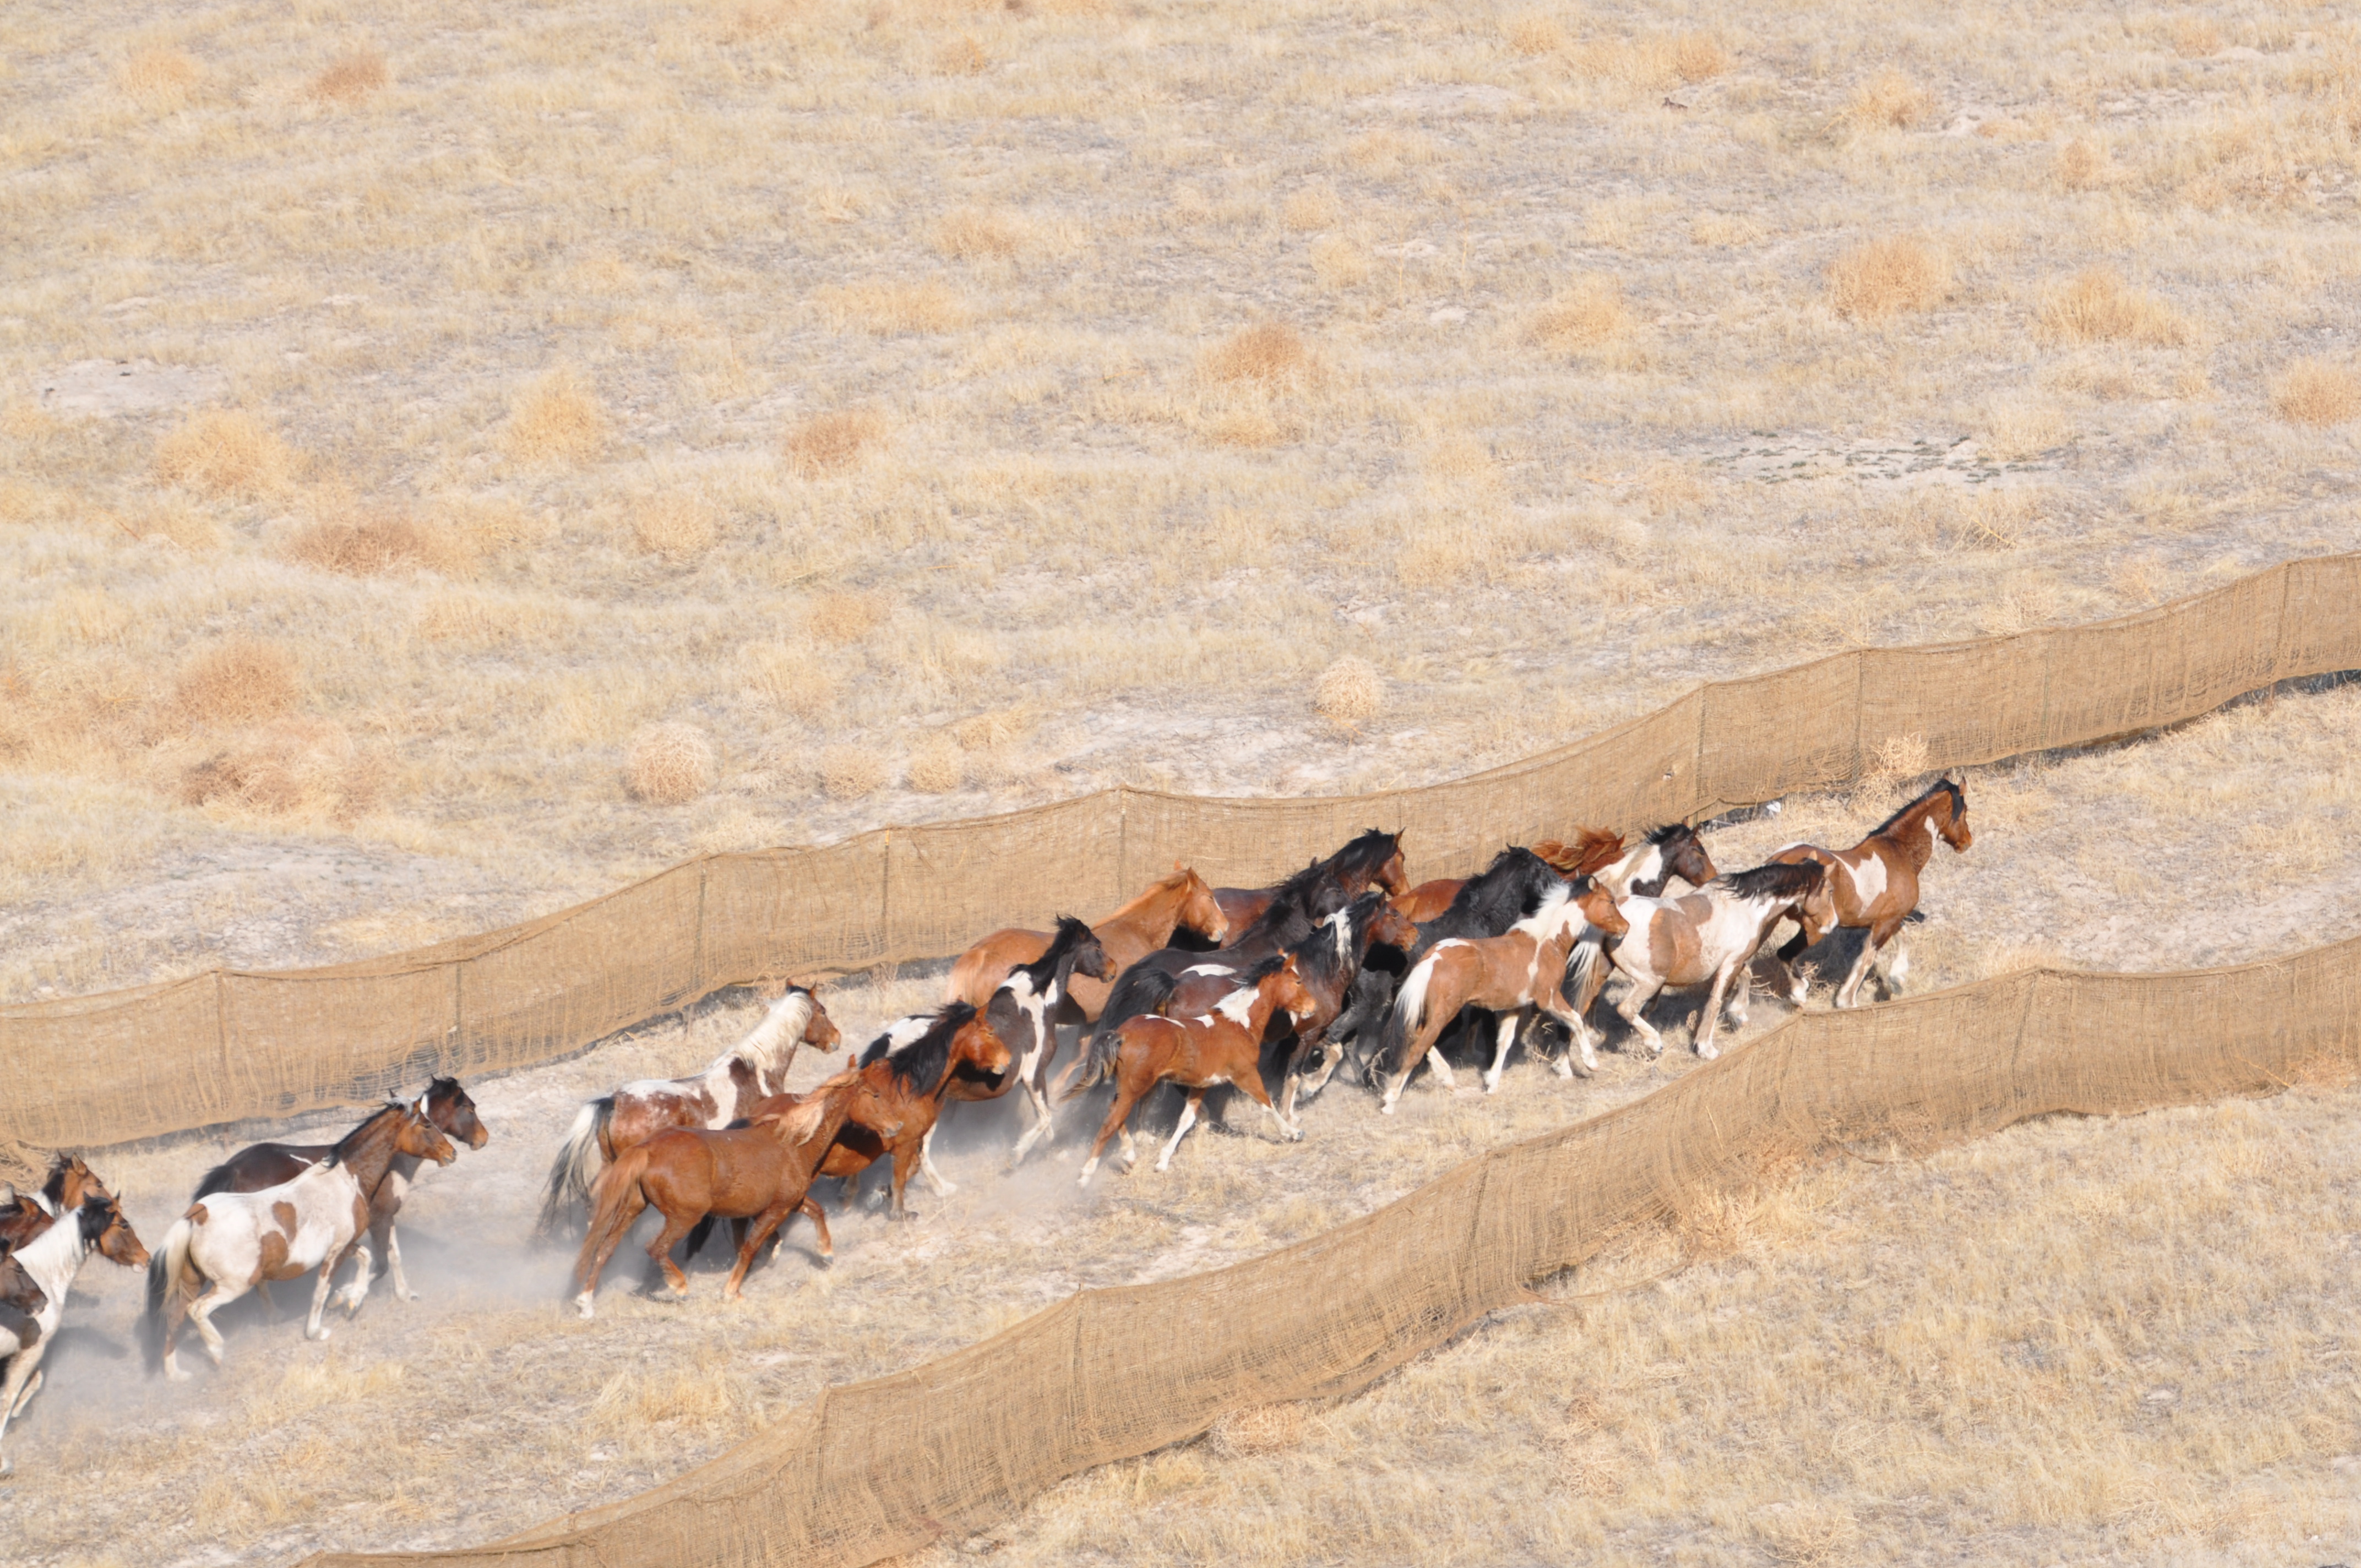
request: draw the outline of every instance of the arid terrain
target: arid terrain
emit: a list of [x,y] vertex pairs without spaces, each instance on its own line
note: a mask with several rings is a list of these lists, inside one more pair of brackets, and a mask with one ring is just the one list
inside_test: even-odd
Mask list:
[[[1052,800],[1117,780],[1213,794],[1312,794],[1448,778],[1596,729],[1714,679],[1851,646],[1999,633],[2132,611],[2292,556],[2361,548],[2361,33],[2339,7],[1166,5],[1115,0],[577,0],[518,8],[15,4],[0,15],[0,1003],[197,972],[359,959],[546,912],[702,850],[764,846]],[[982,1543],[1023,1561],[2336,1561],[2360,1552],[2351,1087],[2322,1082],[2257,1103],[2026,1128],[1922,1161],[1801,1169],[1706,1234],[1644,1238],[1556,1289],[1646,1288],[1500,1318],[1344,1408],[1261,1414],[1188,1447],[1075,1479]],[[995,1176],[1004,1119],[968,1108],[944,1163],[963,1188],[907,1233],[851,1215],[826,1276],[793,1244],[737,1310],[629,1300],[577,1325],[555,1303],[566,1259],[522,1250],[533,1188],[573,1104],[628,1076],[699,1066],[754,1017],[740,993],[479,1091],[495,1141],[419,1190],[406,1226],[420,1303],[378,1299],[324,1347],[241,1314],[225,1373],[168,1390],[130,1358],[134,1281],[93,1263],[0,1494],[11,1562],[285,1562],[316,1546],[476,1541],[670,1475],[841,1382],[966,1344],[1077,1287],[1194,1271],[1318,1233],[1495,1144],[1618,1104],[1690,1065],[1617,1055],[1586,1084],[1520,1065],[1492,1100],[1415,1087],[1391,1122],[1339,1083],[1298,1146],[1199,1134],[1165,1177]],[[1976,849],[1934,869],[1913,990],[2040,962],[2151,970],[2259,958],[2361,930],[2361,687],[2289,690],[2136,744],[1971,771]],[[205,1135],[103,1157],[151,1241],[225,1142]],[[1883,817],[1901,774],[1717,833],[1723,863]],[[851,1035],[934,996],[932,978],[870,974],[828,992]]]

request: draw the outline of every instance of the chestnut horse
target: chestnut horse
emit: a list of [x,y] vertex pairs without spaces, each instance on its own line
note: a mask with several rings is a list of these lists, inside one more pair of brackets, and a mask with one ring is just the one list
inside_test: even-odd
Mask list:
[[892,1155],[890,1218],[913,1219],[905,1199],[909,1179],[923,1163],[939,1194],[957,1190],[931,1168],[928,1147],[951,1080],[962,1069],[986,1077],[1007,1073],[1013,1064],[1010,1051],[985,1017],[966,1003],[950,1003],[932,1014],[901,1020],[873,1041],[861,1057],[860,1069],[881,1091],[900,1124],[897,1134],[884,1137],[856,1124],[843,1126],[823,1159],[819,1174],[848,1179],[848,1197],[857,1193],[860,1178],[874,1161]]
[[[1126,1122],[1137,1101],[1159,1082],[1172,1080],[1189,1090],[1188,1102],[1155,1167],[1164,1171],[1179,1144],[1194,1123],[1208,1088],[1234,1084],[1271,1113],[1284,1138],[1300,1141],[1303,1133],[1273,1104],[1260,1079],[1260,1043],[1272,1013],[1283,1007],[1300,1023],[1314,1014],[1319,1003],[1302,985],[1294,954],[1272,956],[1240,978],[1242,983],[1205,1014],[1181,1019],[1148,1014],[1136,1016],[1117,1027],[1117,1047],[1108,1071],[1117,1086],[1114,1103],[1096,1137],[1078,1180],[1087,1186],[1110,1140],[1122,1132],[1124,1169],[1134,1164],[1134,1146]],[[1095,1082],[1100,1075],[1095,1069],[1069,1091],[1069,1097]]]
[[[1598,1066],[1589,1029],[1562,992],[1567,979],[1585,985],[1598,964],[1601,936],[1620,936],[1628,928],[1608,891],[1587,882],[1578,889],[1563,885],[1533,914],[1498,938],[1445,939],[1431,947],[1406,975],[1382,1034],[1378,1057],[1382,1075],[1382,1113],[1390,1114],[1413,1069],[1424,1058],[1447,1088],[1454,1080],[1435,1045],[1444,1027],[1467,1006],[1499,1014],[1493,1060],[1483,1075],[1486,1093],[1496,1091],[1509,1050],[1537,1008],[1567,1024],[1586,1077]],[[1558,1069],[1562,1075],[1573,1069],[1563,1058]]]
[[137,1268],[149,1263],[148,1254],[114,1198],[95,1185],[90,1194],[58,1217],[58,1222],[7,1255],[27,1288],[10,1292],[17,1300],[39,1299],[30,1312],[0,1306],[0,1361],[5,1361],[5,1377],[0,1377],[0,1435],[37,1392],[41,1380],[39,1365],[55,1337],[73,1280],[93,1251],[124,1266]]
[[[374,1277],[377,1258],[381,1255],[397,1299],[416,1300],[419,1295],[407,1285],[394,1225],[407,1192],[426,1167],[417,1156],[397,1154],[382,1180],[369,1196],[370,1216],[368,1233],[353,1248],[362,1275]],[[250,1146],[205,1173],[195,1190],[192,1201],[201,1201],[217,1192],[250,1192],[284,1183],[326,1157],[334,1146],[292,1146],[266,1142]],[[441,1075],[417,1099],[413,1107],[452,1139],[478,1151],[489,1142],[489,1133],[479,1121],[474,1102],[456,1078]],[[270,1293],[268,1280],[257,1287],[267,1299]]]
[[[1148,954],[1170,945],[1176,928],[1187,928],[1215,947],[1226,942],[1232,932],[1210,886],[1192,871],[1176,862],[1175,871],[1092,928],[1118,972]],[[954,963],[943,999],[985,1008],[1014,969],[1038,960],[1049,948],[1052,933],[1010,928],[994,932],[974,945]],[[1076,978],[1053,1023],[1079,1025],[1095,1021],[1108,994],[1110,978]]]
[[[1401,896],[1410,891],[1398,835],[1371,828],[1356,837],[1334,854],[1306,869],[1345,887],[1349,895],[1356,895],[1372,884],[1382,887],[1390,895]],[[1261,919],[1279,893],[1298,879],[1290,878],[1279,883],[1256,889],[1219,888],[1213,891],[1235,938]]]
[[[1576,826],[1572,841],[1542,840],[1530,847],[1533,854],[1565,877],[1595,873],[1624,854],[1621,836],[1601,830]],[[1467,879],[1437,879],[1422,883],[1393,898],[1393,907],[1422,926],[1437,918],[1448,909]]]
[[9,1190],[5,1201],[0,1201],[0,1249],[22,1245],[48,1231],[60,1214],[78,1209],[90,1198],[109,1196],[103,1183],[78,1155],[55,1155],[41,1189],[30,1195]]
[[534,1235],[540,1239],[553,1235],[575,1202],[587,1203],[598,1170],[620,1152],[660,1132],[677,1127],[724,1128],[761,1098],[780,1091],[799,1045],[808,1044],[823,1051],[833,1049],[841,1036],[809,987],[789,984],[768,1009],[762,1023],[695,1077],[670,1080],[638,1080],[584,1105],[572,1124],[550,1172]]
[[[147,1297],[151,1348],[169,1379],[184,1380],[175,1349],[182,1316],[193,1323],[213,1362],[223,1364],[223,1339],[211,1316],[265,1279],[291,1279],[316,1267],[318,1275],[305,1329],[306,1339],[325,1340],[330,1332],[322,1323],[335,1269],[368,1224],[368,1194],[383,1180],[394,1157],[406,1154],[448,1165],[456,1155],[446,1136],[410,1103],[395,1102],[357,1126],[321,1160],[285,1183],[249,1193],[219,1192],[192,1206],[168,1233],[148,1269]],[[348,1312],[357,1311],[368,1286],[365,1271],[345,1299]]]
[[665,1222],[646,1252],[676,1299],[686,1294],[689,1281],[669,1255],[676,1242],[716,1217],[739,1221],[737,1258],[724,1288],[725,1299],[737,1299],[754,1256],[781,1225],[799,1212],[813,1220],[823,1258],[833,1254],[823,1211],[807,1196],[817,1166],[840,1131],[853,1118],[887,1141],[898,1135],[901,1122],[871,1076],[857,1069],[838,1074],[803,1097],[780,1096],[765,1102],[748,1124],[719,1130],[673,1128],[627,1149],[602,1173],[594,1190],[594,1212],[576,1269],[576,1308],[581,1318],[592,1319],[598,1278],[640,1213],[653,1204]]
[[[1879,955],[1917,907],[1920,879],[1938,838],[1957,853],[1965,851],[1972,841],[1962,785],[1946,778],[1894,813],[1849,850],[1837,851],[1808,844],[1787,845],[1772,858],[1777,862],[1816,861],[1829,871],[1838,926],[1868,929],[1860,954],[1834,997],[1837,1008],[1852,1007]],[[1789,966],[1811,943],[1801,930],[1776,955]],[[1907,953],[1898,951],[1891,966],[1891,984],[1897,987],[1907,970]]]
[[[1616,900],[1629,930],[1612,948],[1613,966],[1631,979],[1632,986],[1614,1010],[1645,1037],[1650,1057],[1662,1056],[1663,1037],[1642,1015],[1642,1009],[1665,986],[1710,985],[1694,1041],[1697,1056],[1709,1059],[1719,1055],[1714,1042],[1723,1002],[1734,978],[1739,985],[1730,1006],[1733,1021],[1744,1025],[1752,982],[1746,966],[1780,920],[1792,918],[1815,939],[1834,923],[1834,907],[1825,870],[1815,861],[1795,864],[1775,862],[1714,879],[1695,892],[1676,898],[1635,896]],[[1572,1000],[1577,1013],[1586,1014],[1605,981],[1603,969],[1580,986]]]

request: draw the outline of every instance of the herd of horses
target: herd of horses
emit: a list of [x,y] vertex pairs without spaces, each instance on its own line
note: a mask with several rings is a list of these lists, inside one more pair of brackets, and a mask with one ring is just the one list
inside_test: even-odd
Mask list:
[[[1962,851],[1971,843],[1964,789],[1947,778],[1921,794],[1847,850],[1795,843],[1746,872],[1719,872],[1696,829],[1676,823],[1627,841],[1600,830],[1505,850],[1474,877],[1410,886],[1398,835],[1373,829],[1269,888],[1215,888],[1181,865],[1102,922],[992,932],[952,964],[942,1004],[884,1028],[847,1069],[799,1095],[784,1085],[798,1049],[834,1050],[841,1036],[808,986],[772,986],[762,1023],[697,1075],[629,1083],[581,1107],[549,1173],[535,1234],[544,1241],[583,1226],[570,1291],[586,1318],[610,1255],[651,1206],[664,1222],[647,1247],[651,1285],[687,1291],[676,1248],[694,1257],[719,1220],[731,1222],[736,1255],[723,1294],[734,1298],[762,1249],[797,1213],[812,1220],[820,1261],[833,1249],[814,1182],[840,1177],[851,1201],[872,1167],[888,1167],[888,1216],[906,1219],[912,1176],[953,1193],[929,1155],[950,1105],[1021,1092],[1028,1124],[1012,1146],[1011,1167],[1056,1142],[1060,1104],[1111,1091],[1078,1177],[1087,1186],[1117,1137],[1125,1169],[1137,1158],[1130,1124],[1139,1102],[1164,1083],[1185,1097],[1156,1164],[1165,1169],[1214,1091],[1241,1092],[1268,1113],[1281,1138],[1303,1137],[1299,1108],[1343,1069],[1367,1085],[1387,1114],[1422,1064],[1447,1089],[1461,1039],[1490,1050],[1481,1082],[1494,1091],[1518,1043],[1563,1077],[1593,1072],[1603,1039],[1589,1015],[1613,974],[1628,982],[1613,1008],[1651,1058],[1665,1042],[1642,1011],[1664,988],[1705,987],[1692,1045],[1711,1058],[1722,1013],[1742,1025],[1756,974],[1799,1005],[1807,981],[1797,957],[1839,927],[1861,930],[1860,950],[1833,995],[1850,1008],[1918,904],[1919,880],[1938,841]],[[209,1171],[152,1256],[124,1217],[120,1201],[79,1157],[60,1157],[38,1191],[0,1194],[0,1434],[35,1392],[74,1276],[92,1253],[148,1272],[144,1339],[151,1365],[179,1380],[178,1337],[190,1323],[216,1365],[225,1347],[213,1315],[243,1295],[316,1272],[304,1333],[324,1340],[331,1299],[357,1312],[380,1273],[408,1299],[394,1221],[413,1181],[489,1136],[462,1085],[439,1077],[419,1097],[388,1102],[332,1146],[255,1145]],[[1069,1036],[1079,1047],[1054,1083],[1051,1071]],[[333,1283],[347,1256],[357,1265],[341,1291]]]

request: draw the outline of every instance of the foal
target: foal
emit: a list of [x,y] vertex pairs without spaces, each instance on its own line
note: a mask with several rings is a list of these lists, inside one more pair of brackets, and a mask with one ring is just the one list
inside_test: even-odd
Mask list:
[[[1733,1020],[1744,1024],[1751,981],[1746,966],[1780,920],[1792,918],[1816,940],[1835,920],[1827,875],[1820,864],[1773,863],[1714,879],[1692,894],[1675,898],[1635,896],[1617,900],[1617,909],[1630,929],[1612,948],[1613,963],[1632,983],[1615,1011],[1645,1037],[1651,1058],[1662,1056],[1663,1036],[1642,1014],[1642,1009],[1665,986],[1710,985],[1694,1041],[1697,1056],[1710,1059],[1719,1055],[1714,1041],[1723,1000],[1734,977],[1740,989],[1730,1006]],[[1577,1014],[1586,1013],[1606,979],[1602,969],[1578,986],[1572,1001]]]
[[74,1278],[93,1251],[122,1266],[136,1268],[148,1264],[148,1255],[115,1201],[100,1189],[63,1212],[50,1227],[12,1251],[7,1260],[20,1270],[38,1304],[28,1310],[0,1305],[0,1360],[5,1363],[5,1379],[0,1381],[0,1434],[37,1392],[41,1379],[39,1365],[55,1336]]
[[641,1212],[653,1204],[664,1215],[664,1227],[646,1250],[677,1298],[686,1295],[688,1279],[669,1255],[675,1244],[713,1217],[739,1220],[737,1259],[724,1288],[725,1299],[736,1299],[754,1256],[784,1223],[799,1212],[813,1219],[824,1257],[833,1252],[823,1212],[807,1194],[817,1166],[840,1131],[854,1116],[889,1141],[900,1131],[900,1122],[869,1076],[856,1069],[837,1075],[800,1099],[767,1106],[744,1128],[668,1130],[625,1151],[600,1177],[594,1193],[594,1212],[576,1269],[576,1310],[585,1319],[593,1318],[596,1287],[605,1266]]
[[575,1202],[586,1203],[599,1169],[623,1150],[664,1130],[677,1127],[721,1128],[741,1116],[757,1101],[784,1088],[786,1074],[800,1044],[826,1051],[834,1048],[841,1036],[809,988],[789,984],[769,1008],[762,1023],[695,1077],[670,1080],[638,1080],[582,1106],[550,1170],[535,1235],[544,1239],[555,1234]]
[[[325,1340],[330,1332],[321,1324],[336,1267],[369,1223],[368,1194],[382,1181],[394,1157],[408,1154],[448,1165],[456,1156],[449,1139],[411,1104],[396,1102],[356,1127],[322,1159],[287,1182],[252,1193],[218,1192],[192,1205],[168,1233],[148,1269],[147,1299],[149,1320],[161,1321],[154,1344],[168,1379],[183,1380],[175,1348],[182,1317],[192,1322],[215,1365],[223,1362],[223,1337],[209,1321],[213,1314],[264,1280],[292,1279],[315,1267],[319,1271],[304,1333],[308,1339]],[[345,1297],[348,1312],[357,1311],[368,1289],[365,1271]]]
[[[1284,1007],[1299,1023],[1313,1015],[1319,1003],[1301,984],[1294,954],[1271,957],[1241,978],[1244,983],[1205,1014],[1183,1019],[1144,1014],[1120,1025],[1111,1074],[1118,1087],[1115,1101],[1080,1174],[1080,1183],[1087,1186],[1110,1140],[1122,1132],[1124,1168],[1134,1164],[1134,1145],[1126,1123],[1137,1102],[1158,1083],[1171,1079],[1190,1091],[1187,1103],[1155,1167],[1166,1170],[1177,1146],[1196,1119],[1207,1089],[1224,1082],[1241,1088],[1273,1115],[1286,1139],[1301,1140],[1302,1131],[1277,1110],[1260,1079],[1260,1042],[1272,1013]],[[1101,1073],[1093,1069],[1068,1095],[1096,1082]]]
[[[1176,928],[1187,928],[1216,948],[1228,940],[1232,930],[1211,888],[1198,873],[1176,862],[1174,871],[1093,928],[1117,971],[1170,943]],[[994,932],[975,944],[954,963],[946,985],[945,1001],[963,1001],[983,1009],[1016,967],[1037,961],[1049,948],[1054,933],[1009,928]],[[1105,1001],[1113,976],[1077,979],[1052,1022],[1078,1025],[1095,1021]]]
[[[1567,1024],[1586,1077],[1597,1069],[1590,1030],[1562,993],[1571,960],[1577,987],[1587,982],[1598,965],[1602,937],[1622,935],[1628,928],[1607,889],[1587,884],[1579,892],[1561,888],[1538,911],[1499,938],[1445,939],[1433,946],[1406,975],[1383,1032],[1378,1058],[1385,1063],[1381,1112],[1390,1114],[1411,1072],[1423,1058],[1447,1088],[1453,1083],[1450,1069],[1434,1045],[1445,1026],[1466,1007],[1479,1007],[1499,1014],[1493,1062],[1482,1076],[1487,1094],[1497,1091],[1510,1047],[1538,1009]],[[1571,1062],[1561,1057],[1557,1069],[1563,1077],[1573,1070]]]
[[[1836,1007],[1853,1007],[1876,959],[1917,906],[1920,876],[1931,858],[1937,838],[1963,853],[1972,842],[1962,786],[1946,778],[1900,809],[1849,850],[1836,851],[1807,844],[1788,845],[1772,858],[1778,862],[1815,861],[1828,869],[1838,925],[1869,931],[1854,965],[1834,995]],[[1813,941],[1801,930],[1776,954],[1783,964],[1790,965]],[[1891,967],[1891,981],[1897,986],[1908,969],[1906,953],[1897,953]]]
[[[394,1157],[382,1181],[368,1195],[370,1213],[368,1233],[354,1247],[361,1277],[374,1277],[377,1257],[382,1255],[397,1299],[415,1301],[419,1295],[407,1285],[393,1224],[408,1190],[425,1167],[418,1157],[403,1154]],[[325,1157],[333,1146],[294,1146],[269,1143],[252,1146],[206,1172],[192,1196],[199,1201],[217,1192],[251,1192],[286,1182]],[[479,1121],[474,1102],[456,1078],[442,1075],[414,1102],[414,1108],[451,1138],[479,1151],[489,1142],[489,1133]],[[345,1288],[348,1304],[356,1306],[366,1288],[357,1283]],[[267,1299],[270,1290],[267,1280],[257,1287]]]

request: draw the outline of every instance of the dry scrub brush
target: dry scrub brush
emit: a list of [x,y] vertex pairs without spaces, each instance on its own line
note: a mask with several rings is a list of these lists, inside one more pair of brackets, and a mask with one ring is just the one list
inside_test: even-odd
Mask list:
[[516,396],[501,444],[510,456],[522,463],[582,465],[596,461],[606,448],[609,423],[596,392],[577,371],[563,367],[545,373]]
[[1941,303],[1949,287],[1949,270],[1943,255],[1925,242],[1911,236],[1894,236],[1874,240],[1839,253],[1828,269],[1828,297],[1831,307],[1840,315],[1872,321],[1888,319],[1901,313],[1927,311]]
[[645,727],[631,738],[625,763],[625,784],[633,797],[653,806],[678,806],[696,799],[712,787],[718,768],[715,749],[708,733],[693,725],[675,721]]
[[384,56],[375,49],[363,49],[339,57],[314,77],[309,90],[313,98],[326,102],[351,104],[360,101],[388,86],[390,75]]
[[255,415],[237,410],[210,410],[194,414],[159,443],[153,466],[159,482],[187,487],[211,498],[254,499],[278,494],[290,487],[295,464],[286,445]]
[[289,712],[301,697],[293,658],[281,644],[241,636],[195,651],[181,665],[173,687],[173,704],[178,718],[189,725],[239,725],[274,718]]
[[2325,428],[2350,421],[2361,413],[2361,376],[2349,365],[2321,358],[2304,358],[2290,364],[2276,377],[2271,389],[2272,407],[2282,418],[2295,423]]
[[2147,346],[2174,346],[2190,343],[2194,333],[2187,318],[2153,292],[2130,288],[2113,269],[2092,267],[2047,291],[2037,315],[2045,336],[2066,344],[2119,340]]
[[813,479],[842,471],[854,466],[883,441],[886,432],[884,417],[874,410],[855,409],[819,413],[801,422],[789,431],[784,446],[789,470],[800,478]]
[[302,565],[346,576],[364,576],[423,569],[448,576],[463,576],[474,566],[478,555],[468,536],[447,526],[396,513],[354,520],[323,519],[305,525],[291,537],[286,549],[289,558]]

